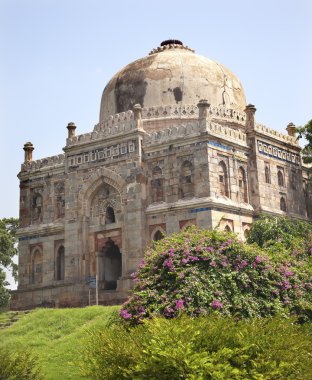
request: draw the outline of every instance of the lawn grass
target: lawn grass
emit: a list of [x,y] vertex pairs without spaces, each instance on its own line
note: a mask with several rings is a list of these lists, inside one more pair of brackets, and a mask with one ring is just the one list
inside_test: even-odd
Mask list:
[[[118,311],[119,306],[90,306],[92,307],[65,309],[37,309],[23,316],[11,326],[0,330],[0,346],[15,351],[28,349],[38,356],[40,365],[46,380],[63,380],[72,379],[79,380],[84,378],[80,376],[77,364],[81,351],[86,330],[91,327],[96,326],[103,326],[112,315],[114,311]],[[1,313],[0,319],[6,317]]]

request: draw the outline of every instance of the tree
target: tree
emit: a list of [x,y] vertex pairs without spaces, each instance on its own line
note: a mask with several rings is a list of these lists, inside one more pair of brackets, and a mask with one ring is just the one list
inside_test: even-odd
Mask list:
[[304,147],[302,151],[304,163],[312,163],[312,118],[305,126],[297,128],[298,138],[302,138],[306,139],[307,143]]
[[9,300],[9,293],[5,286],[8,285],[7,281],[5,280],[6,274],[5,276],[4,268],[11,270],[14,277],[17,278],[17,266],[14,262],[13,259],[17,252],[17,244],[16,231],[18,227],[18,219],[14,218],[4,218],[0,220],[0,306],[6,306]]
[[267,247],[275,245],[282,246],[287,250],[297,248],[306,245],[308,241],[312,241],[312,225],[308,222],[286,217],[276,217],[263,214],[253,223],[249,232],[247,242],[251,244],[256,242],[259,247]]

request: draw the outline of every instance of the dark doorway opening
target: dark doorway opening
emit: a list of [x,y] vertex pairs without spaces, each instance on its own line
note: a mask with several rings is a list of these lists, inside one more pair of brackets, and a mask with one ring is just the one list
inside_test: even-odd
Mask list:
[[102,278],[103,288],[106,290],[115,290],[117,287],[117,279],[121,276],[122,270],[122,260],[121,253],[118,246],[114,242],[110,237],[106,244],[103,248],[102,253],[103,264],[102,269]]

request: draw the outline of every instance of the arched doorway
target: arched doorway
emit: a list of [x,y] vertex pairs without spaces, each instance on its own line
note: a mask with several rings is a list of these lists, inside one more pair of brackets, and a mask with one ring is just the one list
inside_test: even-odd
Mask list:
[[100,276],[100,280],[102,284],[102,289],[107,290],[115,290],[117,287],[117,281],[121,275],[122,271],[122,260],[121,253],[119,249],[118,244],[117,246],[110,237],[107,242],[103,248],[101,254],[102,262]]

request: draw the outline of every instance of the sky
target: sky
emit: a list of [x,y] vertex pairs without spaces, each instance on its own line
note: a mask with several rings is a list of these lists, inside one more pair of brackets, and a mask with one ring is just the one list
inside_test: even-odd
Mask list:
[[35,148],[33,154],[34,160],[62,153],[67,134],[66,125],[73,120],[77,126],[76,134],[90,132],[98,121],[102,91],[109,80],[116,72],[129,63],[146,55],[165,39],[174,38],[181,40],[199,54],[221,63],[237,75],[244,88],[247,101],[257,107],[256,120],[283,133],[289,121],[301,126],[312,118],[312,2],[308,0],[231,0],[153,1],[53,0],[0,0],[0,137],[2,152],[0,199],[0,217],[18,217],[19,187],[17,176],[24,158],[23,145],[30,140]]

